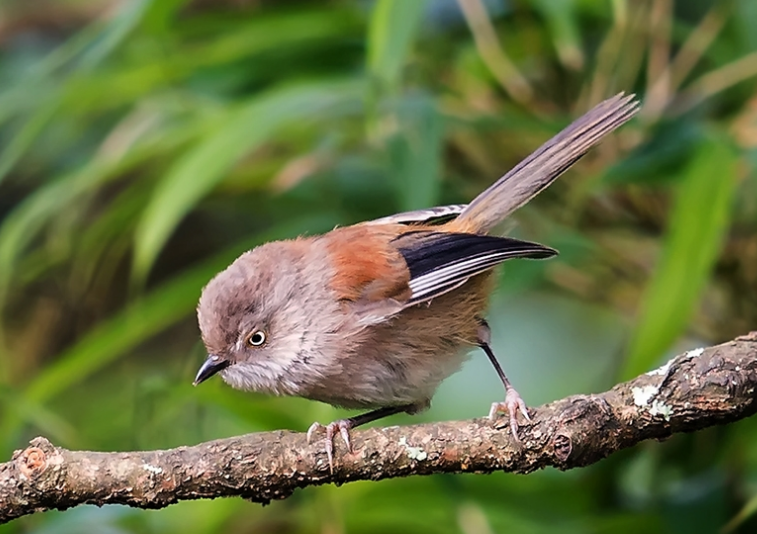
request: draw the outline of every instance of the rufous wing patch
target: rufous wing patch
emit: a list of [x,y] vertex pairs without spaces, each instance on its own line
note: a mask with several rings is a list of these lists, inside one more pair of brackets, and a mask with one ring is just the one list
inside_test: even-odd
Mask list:
[[355,302],[362,301],[375,302],[390,299],[401,302],[407,300],[411,293],[409,286],[410,272],[401,254],[390,243],[402,230],[406,231],[406,227],[399,225],[377,225],[339,228],[324,236],[334,272],[330,285],[340,300]]

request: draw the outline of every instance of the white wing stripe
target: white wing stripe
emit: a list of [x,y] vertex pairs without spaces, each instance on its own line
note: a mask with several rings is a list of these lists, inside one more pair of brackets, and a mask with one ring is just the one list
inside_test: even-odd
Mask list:
[[500,253],[488,254],[484,257],[472,258],[450,265],[441,268],[421,276],[411,281],[409,284],[412,290],[416,288],[421,289],[425,287],[440,285],[451,280],[459,274],[465,274],[471,269],[484,265],[489,265],[499,262],[500,258],[504,258],[508,254]]
[[440,268],[410,281],[409,286],[412,292],[412,297],[415,298],[433,291],[460,278],[468,278],[485,270],[501,262],[514,254],[511,250],[506,252],[490,253],[483,256],[470,258],[457,263]]
[[488,254],[483,257],[467,259],[454,264],[445,266],[430,272],[410,281],[409,285],[411,289],[420,288],[431,285],[437,285],[441,282],[452,279],[456,273],[462,272],[466,272],[468,268],[477,266],[483,263],[488,263],[504,255],[500,252],[495,254]]
[[[464,278],[448,285],[438,288],[434,288],[432,297],[437,297],[458,288],[467,282],[469,278]],[[406,304],[406,306],[414,305],[425,300],[426,293],[424,293],[415,297],[411,297]],[[481,271],[482,273],[485,269]]]
[[391,215],[377,219],[360,223],[367,225],[390,224],[409,224],[429,221],[433,219],[448,218],[454,218],[462,212],[467,206],[467,204],[456,204],[422,209]]

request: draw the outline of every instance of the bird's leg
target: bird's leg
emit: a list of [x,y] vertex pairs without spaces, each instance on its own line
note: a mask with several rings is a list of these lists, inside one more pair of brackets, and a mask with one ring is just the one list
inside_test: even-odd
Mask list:
[[480,319],[481,325],[478,332],[478,344],[484,351],[488,357],[504,386],[506,391],[505,402],[494,402],[491,407],[489,414],[489,419],[494,420],[499,412],[503,411],[507,411],[509,415],[512,435],[515,440],[519,442],[517,414],[519,410],[522,413],[526,420],[530,420],[526,404],[510,382],[493,352],[490,345],[490,341],[491,335],[489,327],[485,320]]
[[[428,402],[419,404],[413,404],[385,407],[352,417],[332,422],[325,427],[325,449],[329,464],[330,471],[333,475],[333,469],[334,465],[333,461],[334,441],[337,432],[340,434],[350,453],[353,452],[350,436],[350,430],[354,428],[377,420],[386,417],[403,412],[411,414],[421,411],[428,406]],[[310,444],[315,433],[325,426],[315,422],[310,427],[307,432],[307,440]]]

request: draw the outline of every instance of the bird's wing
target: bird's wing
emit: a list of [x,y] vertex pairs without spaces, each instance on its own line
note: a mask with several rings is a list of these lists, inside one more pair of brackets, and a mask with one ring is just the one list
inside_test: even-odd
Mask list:
[[444,223],[457,217],[467,206],[466,204],[456,204],[422,209],[400,213],[361,223],[363,225],[401,224],[406,225],[414,224],[435,225]]
[[337,229],[321,237],[328,250],[334,273],[329,280],[329,285],[336,298],[350,309],[360,324],[365,326],[383,322],[410,306],[431,300],[464,284],[469,278],[482,273],[511,258],[547,258],[558,254],[555,250],[539,244],[506,237],[444,232],[427,229],[413,230],[401,224],[367,226],[359,225]]
[[410,295],[404,303],[404,307],[424,302],[439,296],[464,284],[469,278],[482,273],[509,259],[516,258],[542,259],[551,257],[557,254],[556,250],[537,243],[524,241],[513,238],[471,234],[428,231],[405,232],[392,242],[404,259],[410,272],[410,278],[408,284]]

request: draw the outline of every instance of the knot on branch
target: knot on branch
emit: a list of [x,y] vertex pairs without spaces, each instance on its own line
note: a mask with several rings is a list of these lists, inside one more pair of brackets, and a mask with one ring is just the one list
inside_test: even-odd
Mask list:
[[555,457],[561,462],[566,462],[572,451],[572,441],[570,437],[564,434],[557,434],[553,440],[553,445]]
[[750,331],[749,333],[739,336],[735,338],[735,341],[748,341],[757,342],[757,331]]
[[37,447],[29,447],[23,451],[16,460],[18,465],[19,470],[23,476],[30,479],[42,473],[47,466],[47,460],[45,452],[41,449]]
[[48,440],[42,437],[37,437],[30,442],[30,446],[23,450],[19,450],[15,452],[12,458],[16,465],[21,475],[30,480],[40,476],[47,468],[49,463],[49,456],[56,453],[55,448]]

